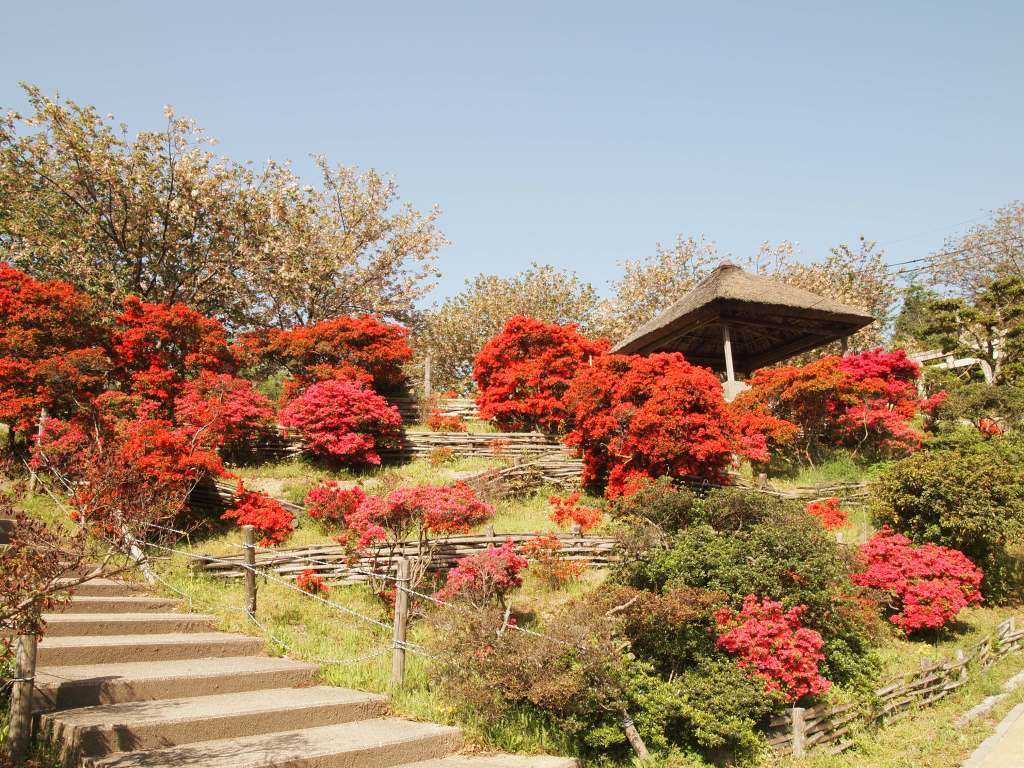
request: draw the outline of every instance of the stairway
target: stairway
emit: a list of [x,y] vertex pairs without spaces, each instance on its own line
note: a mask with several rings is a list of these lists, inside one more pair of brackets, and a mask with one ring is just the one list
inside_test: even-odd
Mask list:
[[43,736],[57,746],[67,768],[557,768],[570,768],[576,761],[566,758],[500,755],[488,756],[458,755],[462,735],[458,728],[389,717],[384,696],[315,684],[318,666],[262,655],[263,642],[255,637],[214,631],[212,616],[176,612],[177,602],[145,595],[124,582],[96,580],[80,586],[65,612],[47,615],[48,632],[39,646],[34,704]]

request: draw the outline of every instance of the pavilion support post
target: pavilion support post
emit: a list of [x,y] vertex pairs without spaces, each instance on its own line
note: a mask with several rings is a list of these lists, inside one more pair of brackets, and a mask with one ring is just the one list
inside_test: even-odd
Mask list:
[[722,323],[722,329],[723,343],[727,377],[728,382],[735,382],[735,374],[731,343],[730,328],[727,323]]
[[849,341],[849,336],[843,336],[840,341],[841,345],[841,352],[844,357],[848,353]]

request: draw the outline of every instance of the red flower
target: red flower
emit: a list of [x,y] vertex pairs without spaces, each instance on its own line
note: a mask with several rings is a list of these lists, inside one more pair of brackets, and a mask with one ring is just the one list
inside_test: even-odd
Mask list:
[[890,621],[908,633],[922,629],[937,629],[954,619],[962,608],[982,602],[980,586],[984,574],[961,551],[933,544],[914,546],[908,538],[885,527],[859,549],[866,566],[864,571],[852,576],[853,583],[888,593],[890,600]]
[[460,558],[456,564],[448,573],[445,587],[434,594],[440,600],[462,599],[480,605],[495,601],[502,603],[506,594],[514,588],[521,586],[522,582],[521,571],[528,567],[528,561],[516,552],[513,544],[510,539],[499,548],[489,545],[485,552]]
[[282,543],[291,533],[295,526],[295,516],[275,500],[262,493],[244,490],[239,482],[236,500],[232,508],[223,513],[220,519],[233,520],[240,526],[253,525],[260,536],[259,546],[268,547]]
[[320,595],[326,593],[328,589],[324,578],[316,573],[312,568],[308,568],[299,573],[296,578],[296,585],[304,591],[312,595]]
[[582,531],[586,532],[600,524],[603,519],[603,513],[598,508],[579,506],[578,502],[583,494],[575,492],[563,498],[555,496],[549,497],[549,503],[553,508],[550,514],[550,519],[561,527],[565,527],[571,523],[578,525]]
[[740,612],[736,615],[728,608],[719,609],[714,618],[721,632],[716,641],[717,646],[738,657],[737,664],[763,679],[768,692],[778,691],[788,702],[795,702],[804,696],[822,693],[831,688],[831,682],[820,675],[818,664],[826,658],[822,652],[823,639],[817,631],[803,627],[800,620],[806,606],[797,606],[784,612],[782,603],[765,598],[760,600],[755,595],[747,595]]
[[840,500],[837,496],[824,499],[812,501],[807,504],[807,512],[818,519],[826,530],[833,530],[846,527],[849,523],[848,514],[839,507]]

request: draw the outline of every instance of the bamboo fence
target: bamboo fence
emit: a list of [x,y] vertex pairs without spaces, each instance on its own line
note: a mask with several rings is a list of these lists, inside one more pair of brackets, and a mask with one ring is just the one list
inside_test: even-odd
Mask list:
[[[383,460],[397,462],[426,457],[438,449],[448,449],[455,457],[521,458],[561,450],[562,446],[556,438],[537,432],[512,433],[434,432],[404,432],[397,446],[377,450]],[[261,461],[293,457],[303,454],[304,448],[301,439],[295,434],[283,430],[279,433],[267,433],[248,444],[245,450],[239,453],[239,458]]]
[[583,465],[582,460],[570,456],[563,452],[554,452],[521,462],[517,462],[504,468],[490,469],[462,479],[481,495],[494,500],[525,494],[544,486],[553,486],[561,488],[572,488],[581,486]]
[[[324,544],[290,548],[259,549],[256,554],[255,567],[292,580],[302,571],[312,570],[333,584],[348,584],[369,581],[369,573],[380,574],[394,573],[398,558],[415,556],[421,551],[419,541],[408,541],[396,548],[393,559],[385,547],[371,548],[364,557],[356,557],[342,545]],[[500,546],[509,540],[518,545],[533,538],[537,534],[488,534],[460,535],[429,541],[423,549],[432,553],[427,572],[446,572],[460,558],[486,550],[488,546]],[[556,534],[560,542],[560,556],[566,560],[582,560],[599,566],[616,561],[617,542],[611,538],[579,534]],[[245,572],[243,565],[244,552],[236,555],[213,556],[201,555],[193,562],[197,570],[216,578],[232,580],[242,578]]]
[[1016,619],[1012,617],[998,625],[995,633],[966,650],[958,650],[954,658],[943,662],[927,664],[919,670],[901,675],[875,690],[871,705],[862,708],[851,704],[832,705],[825,703],[807,708],[795,707],[770,718],[766,730],[767,743],[779,754],[803,757],[810,748],[822,748],[832,755],[843,752],[853,744],[852,734],[853,728],[896,721],[921,708],[931,705],[952,694],[968,682],[971,668],[987,668],[1007,654],[1024,649],[1024,628],[1018,627]]

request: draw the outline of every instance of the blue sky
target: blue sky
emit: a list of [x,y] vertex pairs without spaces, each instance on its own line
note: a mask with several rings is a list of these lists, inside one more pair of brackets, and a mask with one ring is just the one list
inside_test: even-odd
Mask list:
[[893,262],[922,256],[992,209],[1024,196],[1023,2],[569,2],[361,2],[18,2],[5,1],[2,13],[5,33],[0,52],[0,109],[22,107],[19,79],[96,107],[137,129],[160,127],[164,103],[197,119],[236,160],[292,159],[299,172],[310,172],[309,153],[394,174],[404,197],[420,207],[442,206],[442,228],[453,244],[439,255],[443,278],[436,297],[456,292],[466,277],[481,271],[509,274],[537,260],[572,269],[602,289],[624,259],[644,256],[681,233],[704,234],[735,255],[753,253],[761,241],[796,240],[807,260],[862,234],[879,241]]

